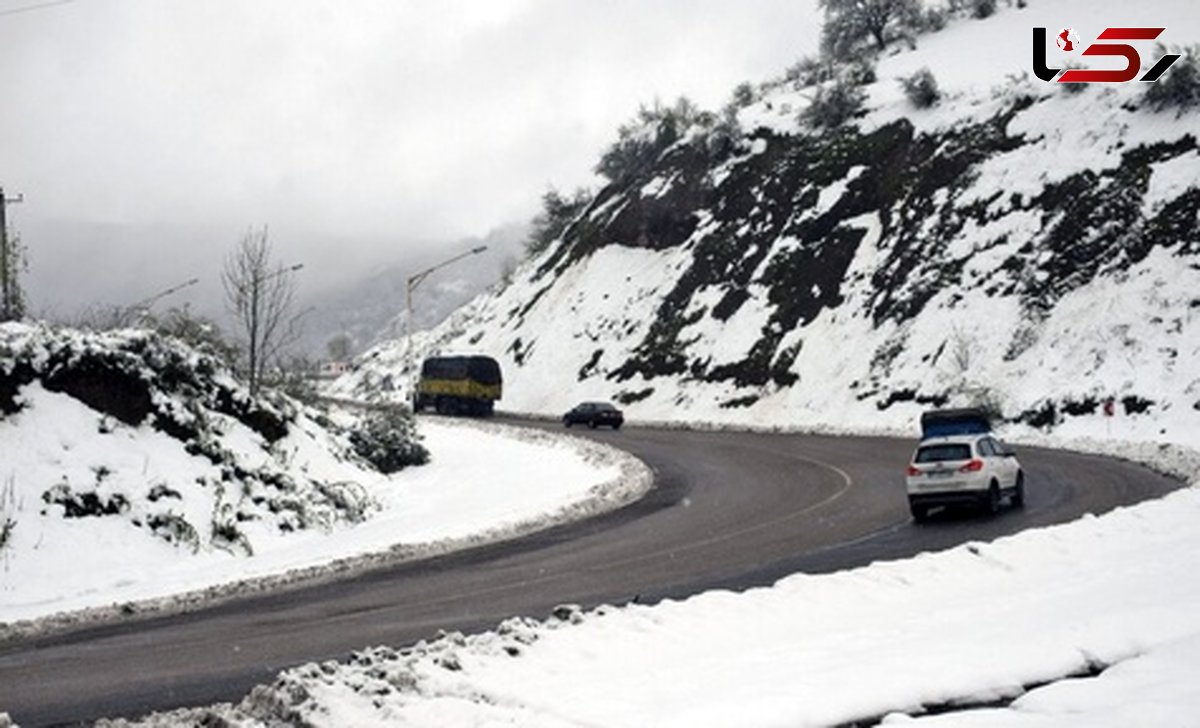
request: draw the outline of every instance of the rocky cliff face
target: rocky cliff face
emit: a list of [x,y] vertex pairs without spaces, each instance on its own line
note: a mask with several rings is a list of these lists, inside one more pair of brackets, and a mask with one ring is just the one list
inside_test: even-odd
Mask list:
[[[795,119],[806,90],[778,85],[738,113],[740,135],[722,146],[696,127],[648,167],[603,190],[556,244],[523,267],[505,291],[478,299],[420,342],[422,350],[483,351],[499,358],[506,372],[509,409],[555,412],[584,397],[616,399],[635,417],[784,425],[842,424],[904,426],[924,407],[973,402],[989,405],[1009,419],[1047,428],[1100,417],[1100,403],[1113,397],[1123,425],[1150,436],[1193,433],[1200,418],[1200,166],[1196,126],[1185,116],[1148,110],[1135,86],[1087,88],[1078,94],[1019,77],[988,89],[950,92],[933,109],[916,110],[881,80],[870,86],[866,112],[842,127],[818,131]],[[371,394],[400,365],[402,343],[376,348],[340,386],[346,393]],[[887,79],[889,67],[915,63],[904,55],[883,61],[877,76]]]

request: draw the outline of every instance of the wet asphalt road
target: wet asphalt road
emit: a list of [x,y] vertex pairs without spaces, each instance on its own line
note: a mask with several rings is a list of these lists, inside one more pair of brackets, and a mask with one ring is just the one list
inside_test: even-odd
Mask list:
[[1136,465],[1106,458],[1039,449],[1017,448],[1027,475],[1027,506],[995,517],[947,513],[917,527],[909,520],[902,475],[914,442],[900,439],[665,430],[628,427],[617,432],[573,430],[633,452],[655,470],[655,489],[642,500],[617,512],[508,543],[435,559],[374,570],[341,581],[240,599],[194,613],[94,627],[66,634],[0,645],[0,709],[26,728],[236,700],[255,684],[271,681],[278,670],[305,662],[346,658],[352,650],[380,644],[403,645],[434,636],[440,630],[478,631],[515,615],[544,617],[559,603],[593,605],[683,597],[710,588],[746,589],[798,572],[828,572],[1065,521],[1164,494],[1180,484]]

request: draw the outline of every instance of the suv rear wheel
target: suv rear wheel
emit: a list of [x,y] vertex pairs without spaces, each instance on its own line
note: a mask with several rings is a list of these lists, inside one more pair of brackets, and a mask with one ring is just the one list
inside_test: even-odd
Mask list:
[[1016,483],[1012,497],[1011,502],[1014,508],[1023,508],[1025,504],[1025,489],[1023,472],[1019,472],[1017,478]]
[[1002,503],[1000,490],[997,482],[993,480],[989,487],[985,502],[986,511],[991,515],[996,515],[1000,512]]

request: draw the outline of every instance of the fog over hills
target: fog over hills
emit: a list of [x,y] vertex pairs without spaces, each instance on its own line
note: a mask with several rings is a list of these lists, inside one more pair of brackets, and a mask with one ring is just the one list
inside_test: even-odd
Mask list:
[[414,289],[413,330],[429,329],[482,292],[500,283],[505,274],[514,270],[523,253],[527,226],[515,224],[494,230],[484,237],[460,240],[437,249],[434,254],[426,253],[379,267],[358,278],[345,281],[302,298],[301,311],[305,311],[299,351],[314,359],[329,358],[328,345],[334,337],[348,336],[351,354],[357,354],[381,338],[393,338],[404,330],[407,279],[411,276],[478,246],[487,246],[483,253],[467,257],[433,274]]

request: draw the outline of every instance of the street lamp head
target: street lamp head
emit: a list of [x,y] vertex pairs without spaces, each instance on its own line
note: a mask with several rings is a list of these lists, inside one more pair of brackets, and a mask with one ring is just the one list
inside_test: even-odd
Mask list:
[[487,247],[486,245],[480,245],[480,246],[473,248],[471,251],[472,254],[478,254],[486,251]]

